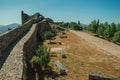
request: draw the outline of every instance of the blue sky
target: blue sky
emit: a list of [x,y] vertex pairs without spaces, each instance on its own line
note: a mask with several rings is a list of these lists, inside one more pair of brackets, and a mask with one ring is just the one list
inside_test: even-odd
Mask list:
[[89,24],[92,20],[96,19],[100,19],[101,23],[102,22],[108,21],[109,23],[113,22],[118,23],[120,23],[120,0],[0,0],[0,25],[6,25],[12,23],[21,23],[21,12],[22,10],[30,15],[36,13],[34,12],[39,12],[45,16],[45,17],[49,17],[53,19],[55,21],[66,21],[64,22],[70,21],[68,22],[73,21],[77,22],[79,19],[81,23]]

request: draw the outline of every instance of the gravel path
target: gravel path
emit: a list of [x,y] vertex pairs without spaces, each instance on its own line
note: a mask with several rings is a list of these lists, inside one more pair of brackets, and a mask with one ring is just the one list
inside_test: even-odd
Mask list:
[[10,53],[10,54],[6,60],[0,71],[0,80],[21,80],[22,76],[23,67],[23,63],[22,58],[23,60],[23,54],[22,56],[23,49],[22,51],[25,42],[28,40],[34,31],[36,27],[35,28],[36,24],[33,25],[33,26],[27,34],[16,44]]
[[120,46],[117,45],[113,43],[103,39],[90,35],[84,32],[76,31],[71,30],[71,32],[75,33],[77,35],[88,42],[92,43],[93,44],[99,48],[104,50],[108,52],[109,54],[114,55],[115,55],[115,56],[120,58]]

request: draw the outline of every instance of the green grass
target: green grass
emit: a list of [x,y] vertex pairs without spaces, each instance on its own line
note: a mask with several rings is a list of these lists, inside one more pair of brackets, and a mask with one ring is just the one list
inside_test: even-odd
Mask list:
[[84,66],[85,64],[85,62],[81,62],[80,65],[80,66]]

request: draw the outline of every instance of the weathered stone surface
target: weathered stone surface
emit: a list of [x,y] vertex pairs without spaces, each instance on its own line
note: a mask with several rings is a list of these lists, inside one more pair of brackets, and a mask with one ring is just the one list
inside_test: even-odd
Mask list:
[[30,20],[26,22],[26,23],[21,26],[10,31],[2,35],[0,35],[0,55],[4,54],[5,50],[13,43],[17,40],[18,40],[25,35],[30,28],[31,28],[32,24],[36,23],[42,20],[41,19],[41,18],[38,17],[37,19]]
[[106,75],[95,73],[90,73],[89,76],[89,80],[120,80],[120,78],[111,77]]
[[8,32],[7,33],[0,36],[0,45],[1,43],[0,47],[1,51],[0,49],[0,54],[3,54],[7,47],[14,42],[21,36],[24,34],[29,27],[28,26],[32,25],[30,24],[26,24],[22,26]]
[[[23,54],[22,54],[24,50],[28,62],[34,54],[34,52],[37,46],[37,42],[38,38],[41,40],[38,36],[42,37],[44,32],[51,29],[51,26],[52,22],[50,25],[49,20],[44,19],[44,17],[38,13],[37,13],[34,15],[30,16],[26,14],[24,15],[29,17],[28,18],[27,20],[27,17],[23,25],[19,27],[9,31],[0,36],[0,69],[1,67],[0,71],[0,80],[20,80],[22,79],[23,67]],[[8,51],[10,47],[10,51],[8,53],[7,49]],[[1,65],[1,63],[5,63],[2,66]],[[7,55],[9,57],[4,57]],[[2,55],[2,59],[1,57]]]
[[36,13],[35,14],[30,16],[30,15],[27,14],[22,11],[21,13],[21,17],[22,23],[23,24],[32,19],[37,19],[39,16],[39,20],[40,18],[41,20],[45,18],[41,15],[42,14]]
[[23,51],[24,43],[31,37],[36,30],[36,24],[34,24],[28,33],[17,43],[10,53],[10,54],[4,64],[0,71],[0,80],[21,80],[22,76],[23,66],[23,61],[22,63],[23,59],[22,61],[23,57],[23,53],[22,55]]
[[35,52],[37,45],[37,36],[38,38],[37,34],[38,35],[41,37],[43,37],[44,32],[48,30],[51,30],[51,26],[48,21],[46,21],[45,19],[36,24],[37,28],[36,29],[32,35],[27,41],[28,42],[25,42],[23,50],[25,53],[27,60],[28,61],[31,59]]
[[27,61],[29,61],[31,59],[35,52],[37,45],[37,28],[38,30],[37,25],[36,23],[35,25],[32,26],[35,27],[36,27],[34,31],[30,37],[29,38],[24,44],[23,50],[25,55],[26,55]]

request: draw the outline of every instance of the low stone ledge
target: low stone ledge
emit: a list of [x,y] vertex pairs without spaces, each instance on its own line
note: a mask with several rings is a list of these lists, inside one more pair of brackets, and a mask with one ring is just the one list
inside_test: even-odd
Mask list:
[[97,73],[93,73],[93,72],[89,74],[89,80],[120,80],[120,78],[117,78],[105,75]]

